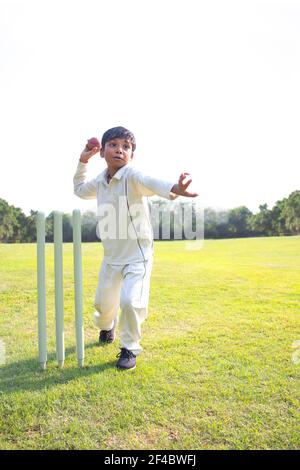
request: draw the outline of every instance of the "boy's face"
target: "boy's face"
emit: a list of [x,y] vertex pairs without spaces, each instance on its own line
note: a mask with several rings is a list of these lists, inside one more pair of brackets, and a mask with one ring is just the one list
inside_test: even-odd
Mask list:
[[101,157],[106,159],[107,164],[108,168],[115,171],[129,163],[133,159],[133,154],[132,145],[130,141],[124,138],[115,138],[105,143],[104,148],[101,148],[100,153]]

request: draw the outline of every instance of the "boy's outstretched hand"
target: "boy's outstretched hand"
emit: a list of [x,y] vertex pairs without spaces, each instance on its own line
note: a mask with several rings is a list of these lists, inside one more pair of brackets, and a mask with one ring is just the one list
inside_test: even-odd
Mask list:
[[187,187],[191,184],[192,180],[189,173],[182,173],[179,178],[178,183],[179,184],[176,184],[172,187],[171,192],[177,195],[188,197],[197,197],[198,193],[194,192],[190,192]]
[[85,163],[87,163],[90,158],[94,155],[100,151],[100,145],[97,145],[95,146],[91,149],[89,149],[87,145],[86,146],[82,152],[80,158],[80,162]]

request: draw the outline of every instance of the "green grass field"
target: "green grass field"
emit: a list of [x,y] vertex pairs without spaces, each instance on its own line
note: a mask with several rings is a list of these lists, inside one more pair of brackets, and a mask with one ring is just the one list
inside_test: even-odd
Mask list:
[[65,325],[66,359],[63,371],[57,368],[55,357],[53,245],[47,244],[47,289],[48,366],[45,372],[39,371],[37,352],[36,245],[0,245],[0,338],[5,344],[7,362],[0,367],[0,449],[296,449],[300,447],[300,420],[299,401],[300,351],[293,349],[293,343],[300,339],[300,237],[246,239],[205,241],[202,251],[185,250],[185,242],[156,242],[148,320],[143,325],[143,353],[138,359],[137,369],[128,373],[114,369],[119,345],[98,346],[98,332],[93,325],[93,303],[99,266],[102,258],[102,245],[96,244],[83,244],[85,342],[86,346],[86,368],[77,369],[74,326],[72,244],[64,245]]

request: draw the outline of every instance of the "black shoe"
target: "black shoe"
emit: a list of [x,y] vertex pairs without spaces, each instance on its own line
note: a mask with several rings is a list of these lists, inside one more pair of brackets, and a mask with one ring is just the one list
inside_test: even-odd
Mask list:
[[125,370],[134,369],[136,368],[136,356],[130,351],[125,348],[121,348],[121,352],[115,357],[119,358],[117,363],[116,366],[117,368]]
[[100,344],[105,343],[113,343],[115,339],[115,330],[116,322],[114,322],[113,328],[110,330],[101,330],[99,336],[99,342]]

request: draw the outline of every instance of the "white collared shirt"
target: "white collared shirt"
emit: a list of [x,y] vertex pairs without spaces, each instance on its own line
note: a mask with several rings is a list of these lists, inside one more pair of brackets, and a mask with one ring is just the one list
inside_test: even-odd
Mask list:
[[87,164],[79,162],[74,178],[74,193],[82,199],[97,199],[97,209],[98,221],[97,232],[102,242],[104,250],[104,258],[107,263],[120,265],[148,260],[153,255],[153,235],[147,198],[149,196],[157,195],[167,199],[173,199],[170,193],[174,183],[154,178],[144,174],[129,163],[118,170],[108,183],[107,178],[108,172],[107,168],[93,180],[85,182],[85,176],[87,169]]

